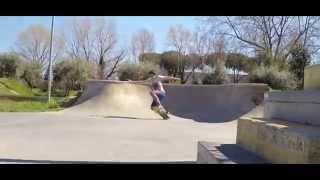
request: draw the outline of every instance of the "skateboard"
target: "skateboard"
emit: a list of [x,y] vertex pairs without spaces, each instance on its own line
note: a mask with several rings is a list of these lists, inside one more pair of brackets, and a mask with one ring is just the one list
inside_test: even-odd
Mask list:
[[168,115],[168,110],[167,112],[164,108],[160,107],[153,107],[152,110],[156,112],[158,114],[164,119],[166,120],[170,118]]

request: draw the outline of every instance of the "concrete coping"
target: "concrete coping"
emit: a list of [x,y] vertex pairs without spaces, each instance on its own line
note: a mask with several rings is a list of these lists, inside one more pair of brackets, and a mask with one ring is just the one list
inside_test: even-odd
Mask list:
[[[169,86],[175,86],[192,87],[227,87],[225,86],[234,87],[244,87],[248,86],[253,87],[263,87],[268,88],[268,86],[267,84],[259,83],[232,83],[217,85],[204,85],[186,84],[172,84],[164,83],[164,85]],[[126,81],[108,80],[96,80],[92,79],[87,81],[89,83],[105,83],[122,84],[127,84],[125,83],[132,84],[139,84],[144,85],[148,83],[138,82],[130,81]]]

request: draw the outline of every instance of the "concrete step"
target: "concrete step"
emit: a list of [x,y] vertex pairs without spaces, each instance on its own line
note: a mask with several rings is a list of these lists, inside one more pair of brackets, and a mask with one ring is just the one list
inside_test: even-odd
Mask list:
[[264,117],[266,119],[276,119],[304,124],[320,126],[320,90],[305,90],[303,91],[294,91],[276,92],[272,92],[265,94]]
[[299,164],[320,163],[320,127],[315,126],[305,125],[298,123],[273,119],[268,119],[243,117],[238,120],[237,136],[236,140],[237,144],[252,152],[256,153],[260,156],[263,157],[273,163],[288,164]]
[[198,145],[198,154],[197,163],[202,164],[265,164],[269,162],[267,161],[253,153],[244,149],[238,145],[236,144],[220,144],[212,142],[199,142]]

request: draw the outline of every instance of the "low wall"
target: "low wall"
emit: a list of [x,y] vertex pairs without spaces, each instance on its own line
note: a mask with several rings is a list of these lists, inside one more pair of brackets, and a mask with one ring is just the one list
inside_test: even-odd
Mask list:
[[312,65],[305,68],[304,75],[304,89],[319,89],[320,91],[320,64],[316,65]]
[[314,125],[320,125],[320,91],[316,90],[307,90],[303,91],[296,91],[274,92],[270,92],[266,95],[265,99],[264,112],[264,119],[276,119],[294,122],[305,124]]
[[262,119],[257,119],[245,117],[239,119],[238,123],[237,138],[237,144],[246,149],[257,154],[273,163],[287,163],[291,164],[302,163],[320,163],[320,128],[290,122],[275,120],[270,120],[266,121]]

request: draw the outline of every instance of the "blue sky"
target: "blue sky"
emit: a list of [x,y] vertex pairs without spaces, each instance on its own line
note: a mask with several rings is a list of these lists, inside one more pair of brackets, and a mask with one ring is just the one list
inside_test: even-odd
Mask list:
[[[124,46],[130,44],[131,37],[132,33],[142,28],[148,29],[154,33],[156,40],[156,51],[161,52],[167,49],[166,38],[166,34],[168,30],[171,25],[180,24],[189,29],[194,30],[199,24],[199,17],[191,16],[116,16],[112,17],[106,17],[114,20],[116,24],[117,31],[120,41],[120,45]],[[19,33],[24,30],[29,26],[35,24],[41,24],[45,26],[49,29],[51,21],[51,17],[47,16],[5,16],[0,18],[0,52],[4,52],[10,50],[11,47],[13,47]],[[71,17],[56,16],[55,19],[55,30],[60,31],[66,23],[72,19]]]

